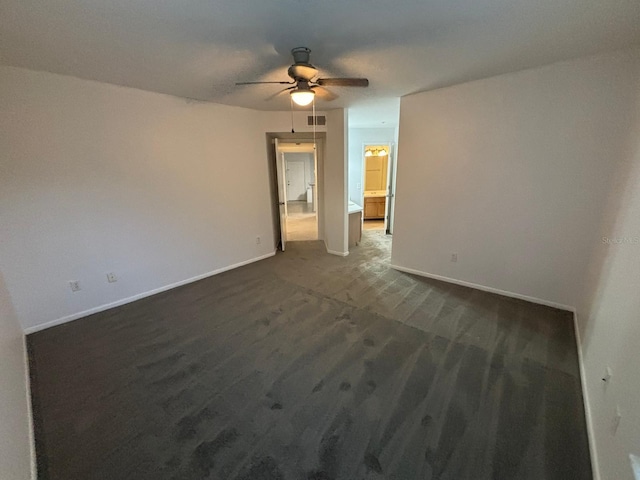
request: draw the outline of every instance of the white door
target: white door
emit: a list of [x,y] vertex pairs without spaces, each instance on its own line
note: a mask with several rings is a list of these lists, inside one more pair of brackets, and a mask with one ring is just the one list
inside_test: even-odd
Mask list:
[[286,215],[287,217],[286,204],[287,199],[286,192],[286,173],[284,153],[280,151],[278,140],[276,137],[275,141],[276,159],[277,189],[278,191],[278,204],[280,221],[281,239],[281,250],[285,252],[285,245],[287,236],[286,225]]
[[395,163],[393,160],[395,157],[394,145],[390,144],[388,147],[388,159],[387,176],[386,195],[385,228],[385,232],[388,234],[393,234],[393,218],[395,202],[395,190],[394,192],[395,184]]
[[318,217],[317,213],[318,197],[318,170],[317,172],[318,166],[318,156],[317,147],[318,146],[314,145],[313,158],[313,177],[312,181],[313,185],[312,188],[313,208],[313,212],[316,213],[316,226],[318,226]]
[[288,201],[301,200],[306,200],[305,166],[303,161],[288,161],[286,162],[287,198]]

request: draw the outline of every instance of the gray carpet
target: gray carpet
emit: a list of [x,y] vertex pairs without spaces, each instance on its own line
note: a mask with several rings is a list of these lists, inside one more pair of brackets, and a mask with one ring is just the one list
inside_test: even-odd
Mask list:
[[320,242],[293,243],[275,257],[33,335],[28,337],[34,400],[39,479],[190,479],[281,480],[450,479],[592,479],[572,320],[568,313],[496,295],[400,273],[388,268],[389,238],[371,230],[347,259],[328,255]]

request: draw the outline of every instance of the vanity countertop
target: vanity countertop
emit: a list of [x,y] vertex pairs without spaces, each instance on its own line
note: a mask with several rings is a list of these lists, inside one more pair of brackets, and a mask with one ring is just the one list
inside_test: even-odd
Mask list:
[[361,206],[355,203],[356,202],[349,201],[348,208],[348,213],[350,214],[360,212],[363,210]]
[[378,197],[382,197],[386,196],[386,192],[384,191],[366,191],[364,192],[364,196],[365,198]]

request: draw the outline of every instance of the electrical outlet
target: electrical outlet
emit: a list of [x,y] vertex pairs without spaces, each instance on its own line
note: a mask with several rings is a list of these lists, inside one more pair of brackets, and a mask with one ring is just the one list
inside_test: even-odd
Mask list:
[[78,281],[70,281],[69,284],[70,287],[72,292],[76,292],[81,290],[80,282]]
[[261,244],[261,238],[260,236],[256,236],[256,244]]
[[361,187],[361,183],[357,183],[356,185],[356,189],[358,189],[358,191]]
[[458,260],[458,254],[456,253],[452,253],[451,256],[451,262],[457,262]]
[[114,275],[116,274],[111,272],[106,274],[107,280],[110,284],[111,283],[117,282],[118,279],[116,275]]
[[605,384],[605,386],[608,385],[611,380],[613,373],[612,375],[612,370],[608,365],[605,369],[605,373],[602,379]]

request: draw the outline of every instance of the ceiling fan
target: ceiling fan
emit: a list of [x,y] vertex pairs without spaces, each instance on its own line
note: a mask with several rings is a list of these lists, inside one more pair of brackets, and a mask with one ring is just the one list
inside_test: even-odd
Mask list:
[[235,85],[274,84],[293,85],[278,92],[277,95],[286,91],[290,91],[291,99],[297,104],[303,106],[310,104],[313,100],[316,94],[321,97],[327,100],[334,100],[337,96],[323,87],[366,87],[370,84],[367,78],[316,78],[318,74],[318,70],[309,61],[311,50],[305,47],[297,47],[290,50],[295,62],[289,67],[287,72],[292,81],[273,81],[239,82]]

